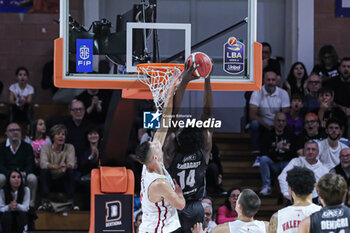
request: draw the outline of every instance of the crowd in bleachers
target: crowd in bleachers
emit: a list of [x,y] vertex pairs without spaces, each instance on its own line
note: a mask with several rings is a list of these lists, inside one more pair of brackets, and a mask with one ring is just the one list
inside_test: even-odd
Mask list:
[[[6,194],[0,197],[0,211],[2,216],[1,221],[4,232],[12,232],[11,226],[19,229],[26,225],[29,230],[33,229],[33,221],[36,217],[36,210],[54,210],[56,200],[67,204],[67,210],[89,210],[90,202],[90,170],[98,167],[98,160],[100,156],[100,142],[102,138],[102,130],[111,96],[111,90],[86,90],[72,100],[68,106],[70,116],[60,117],[54,116],[49,119],[35,118],[33,113],[34,105],[33,101],[34,89],[30,84],[29,73],[28,69],[20,66],[16,71],[17,82],[9,86],[7,122],[4,134],[6,138],[0,144],[0,188]],[[11,182],[12,176],[18,176],[19,173],[22,182],[15,189]],[[16,213],[11,220],[7,212]],[[57,195],[51,193],[64,193],[64,197]],[[18,196],[7,196],[7,192]],[[22,212],[26,212],[24,219]]]
[[[279,68],[276,64],[270,56],[264,56],[263,85],[261,91],[254,91],[248,99],[249,107],[249,131],[251,136],[252,154],[256,156],[256,160],[253,166],[260,167],[262,182],[261,195],[270,195],[272,191],[271,178],[275,175],[279,176],[281,189],[285,181],[286,171],[292,168],[294,163],[302,164],[307,161],[303,166],[312,166],[318,164],[319,174],[318,178],[340,164],[340,152],[345,148],[350,147],[348,126],[350,118],[350,57],[344,57],[339,61],[335,49],[330,45],[325,45],[319,51],[319,62],[308,76],[305,65],[301,62],[294,63],[291,67],[286,81],[281,85],[281,80]],[[315,155],[311,155],[306,143],[312,140],[314,143]],[[271,55],[271,46],[263,42],[263,50],[267,55]],[[291,199],[287,186],[281,190],[287,201]],[[346,174],[345,178],[349,181],[350,164],[342,166]],[[294,159],[301,159],[305,162],[298,162]],[[307,157],[316,157],[311,159]]]

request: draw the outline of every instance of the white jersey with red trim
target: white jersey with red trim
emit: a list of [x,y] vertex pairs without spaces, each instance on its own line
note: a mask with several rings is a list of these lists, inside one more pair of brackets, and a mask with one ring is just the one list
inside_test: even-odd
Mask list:
[[232,222],[229,222],[229,225],[230,233],[266,233],[266,226],[264,222],[265,221],[260,221],[256,220],[248,222],[244,222],[240,220],[236,220]]
[[173,232],[181,226],[179,220],[178,214],[176,208],[172,206],[165,200],[155,203],[151,202],[148,198],[149,197],[148,190],[151,183],[158,179],[166,179],[175,190],[175,186],[171,177],[163,165],[163,168],[165,175],[161,175],[156,173],[148,172],[148,171],[145,165],[143,167],[141,181],[141,192],[140,196],[141,202],[141,206],[143,213],[142,218],[142,222],[139,228],[139,233],[166,233]]
[[319,211],[321,208],[321,206],[316,205],[312,203],[313,204],[311,204],[307,206],[289,206],[282,209],[278,211],[278,216],[277,233],[297,233],[299,224],[305,217],[309,216],[313,213]]

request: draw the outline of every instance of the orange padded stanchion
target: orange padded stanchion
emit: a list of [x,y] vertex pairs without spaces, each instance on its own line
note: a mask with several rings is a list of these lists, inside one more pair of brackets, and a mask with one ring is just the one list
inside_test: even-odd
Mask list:
[[[94,233],[96,228],[97,227],[102,227],[109,226],[113,227],[113,221],[109,221],[107,218],[108,206],[111,202],[114,202],[118,204],[118,208],[122,208],[121,213],[131,213],[131,217],[130,222],[120,222],[124,220],[117,219],[114,225],[116,226],[119,224],[124,226],[127,225],[131,226],[124,232],[134,232],[132,218],[133,220],[133,207],[134,185],[134,176],[133,171],[124,167],[107,167],[103,166],[98,169],[93,169],[91,172],[91,201],[90,224],[90,228],[89,233]],[[97,208],[102,209],[107,211],[105,215],[105,221],[97,223],[95,218],[96,214],[95,211]],[[95,206],[95,200],[96,196],[102,199],[107,196],[109,199],[105,201],[104,206]],[[132,206],[124,205],[123,200],[124,196],[132,199]],[[96,226],[95,224],[105,225],[104,226]],[[110,200],[112,196],[112,201]]]

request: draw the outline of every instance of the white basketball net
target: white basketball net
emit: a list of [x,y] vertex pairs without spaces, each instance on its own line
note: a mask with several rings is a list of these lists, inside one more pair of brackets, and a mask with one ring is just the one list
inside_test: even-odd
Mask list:
[[168,89],[171,78],[175,75],[180,75],[181,70],[175,66],[160,66],[162,67],[149,65],[147,66],[138,66],[138,79],[143,83],[147,85],[152,93],[154,102],[158,112],[161,112],[164,104],[167,97]]

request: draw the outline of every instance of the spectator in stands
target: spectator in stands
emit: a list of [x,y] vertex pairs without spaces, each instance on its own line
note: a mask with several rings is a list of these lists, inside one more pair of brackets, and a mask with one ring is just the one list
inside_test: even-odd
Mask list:
[[[325,166],[317,159],[318,153],[319,155],[319,150],[317,142],[313,141],[309,141],[305,143],[304,149],[304,153],[303,151],[304,156],[300,156],[291,160],[278,177],[281,192],[286,200],[292,201],[292,197],[288,187],[287,178],[287,173],[291,170],[296,167],[305,167],[313,171],[317,182],[323,175],[328,173],[329,169]],[[312,193],[312,197],[316,202],[318,194],[315,189]]]
[[292,65],[286,81],[284,82],[283,87],[288,93],[290,97],[294,94],[297,93],[301,95],[302,96],[304,96],[304,90],[306,87],[306,81],[308,77],[305,65],[301,62],[297,62]]
[[340,164],[339,164],[333,168],[332,168],[330,172],[338,174],[344,177],[344,178],[347,182],[347,185],[350,189],[350,148],[343,148],[340,152],[339,154]]
[[[206,203],[212,206],[213,208],[213,201],[212,197],[208,196],[204,196],[201,200],[202,205],[204,203]],[[216,222],[216,212],[217,211],[213,210],[212,217],[213,221]]]
[[234,221],[236,220],[236,218],[238,215],[235,208],[236,208],[236,204],[238,197],[239,196],[241,192],[240,188],[236,187],[232,188],[231,188],[228,193],[224,205],[219,208],[217,214],[217,223],[220,224],[227,222]]
[[218,148],[216,144],[214,143],[213,142],[212,147],[211,154],[209,158],[209,161],[208,166],[206,172],[206,183],[207,191],[210,193],[221,193],[223,192],[222,185],[222,181],[223,169],[221,164],[220,153]]
[[290,111],[286,113],[287,125],[286,124],[287,129],[291,132],[296,136],[298,136],[303,130],[303,126],[304,116],[302,112],[303,104],[302,100],[302,96],[300,93],[296,93],[292,95],[291,100],[291,106]]
[[86,119],[97,125],[101,126],[101,130],[102,128],[106,118],[109,104],[111,97],[111,92],[110,90],[88,89],[75,98],[83,102],[84,106],[86,106],[86,116],[85,114]]
[[310,112],[305,115],[304,124],[304,130],[300,136],[296,137],[295,144],[294,142],[292,151],[295,151],[297,155],[301,156],[302,154],[303,156],[303,149],[306,142],[310,140],[319,141],[327,137],[327,136],[322,128],[320,128],[319,118],[318,117],[315,113]]
[[209,233],[218,225],[213,221],[212,216],[213,218],[213,210],[212,205],[211,205],[207,203],[203,203],[202,201],[202,207],[203,205],[205,215],[205,219],[207,231]]
[[[328,81],[325,85],[334,91],[335,95],[334,96],[334,101],[337,105],[339,107],[343,110],[347,117],[347,125],[350,125],[350,57],[344,57],[341,61],[339,68],[340,75]],[[350,131],[349,129],[346,133],[346,137],[350,139]]]
[[207,203],[211,205],[212,207],[213,205],[213,199],[209,196],[205,196],[201,199],[201,203]]
[[154,133],[155,132],[149,129],[139,128],[138,131],[138,138],[139,144],[141,144],[146,141],[151,141],[153,137]]
[[340,137],[341,139],[342,131],[343,127],[340,121],[335,118],[331,118],[327,123],[326,126],[326,130],[327,138],[318,142],[319,148],[319,153],[320,151],[318,158],[329,170],[336,166],[340,163],[339,156],[340,151],[344,148],[348,148],[349,147],[339,141]]
[[[73,100],[69,106],[70,113],[71,117],[67,119],[64,123],[64,124],[67,128],[66,142],[69,143],[73,145],[75,150],[75,154],[77,158],[77,161],[80,161],[80,156],[81,158],[84,154],[84,138],[86,130],[91,126],[91,123],[87,120],[85,118],[85,108],[83,102],[79,100]],[[78,169],[80,169],[79,166]]]
[[6,129],[6,133],[7,139],[0,144],[0,189],[4,186],[6,181],[6,177],[11,170],[20,170],[22,177],[26,179],[26,184],[29,188],[31,193],[30,198],[31,196],[30,206],[34,208],[37,186],[37,177],[33,174],[35,165],[34,160],[33,148],[22,140],[22,131],[18,123],[9,123]]
[[289,187],[289,192],[293,199],[293,205],[283,208],[278,211],[271,217],[269,225],[269,233],[286,232],[297,233],[298,228],[299,224],[304,218],[321,209],[321,206],[312,203],[312,192],[314,189],[316,181],[315,176],[313,171],[305,167],[299,167],[295,166],[294,168],[288,171],[286,179]]
[[346,121],[347,121],[346,116],[342,110],[338,107],[337,107],[333,101],[334,97],[334,93],[332,90],[325,87],[325,88],[320,89],[318,96],[318,102],[320,103],[320,107],[313,112],[318,115],[319,118],[321,123],[321,127],[325,128],[326,124],[327,121],[331,118],[336,118],[341,121],[341,122],[345,129],[347,128]]
[[21,172],[17,170],[12,170],[9,174],[7,181],[4,188],[0,190],[0,212],[2,213],[1,220],[2,233],[23,232],[27,232],[28,217],[27,213],[29,209],[30,197],[30,192],[29,188],[25,186],[23,182],[23,178]]
[[322,85],[321,80],[319,75],[312,72],[306,82],[305,96],[303,102],[304,108],[304,112],[311,112],[318,108],[319,108],[318,95],[318,91],[321,89]]
[[9,86],[9,105],[8,122],[22,121],[25,123],[31,122],[33,113],[32,106],[32,101],[34,93],[34,88],[28,82],[29,72],[27,68],[23,67],[18,67],[16,71],[17,82]]
[[[65,142],[67,133],[67,128],[63,125],[58,124],[52,127],[49,132],[51,140],[53,144],[51,145],[44,145],[42,148],[40,158],[40,178],[41,186],[42,204],[39,208],[39,210],[46,210],[50,208],[48,197],[49,193],[54,182],[56,183],[60,182],[64,185],[64,189],[66,196],[67,200],[73,204],[74,184],[74,177],[73,170],[76,166],[74,146]],[[73,208],[78,208],[74,206]]]
[[[255,192],[250,189],[244,189],[240,195],[237,201],[236,210],[238,214],[238,217],[236,221],[218,225],[211,233],[236,232],[248,232],[263,233],[268,232],[269,227],[269,223],[262,221],[254,220],[254,217],[260,208],[261,202],[260,198],[255,193]],[[201,223],[197,223],[192,229],[192,233],[204,233]]]
[[264,81],[264,85],[260,91],[254,91],[251,97],[250,102],[249,108],[250,116],[250,128],[252,148],[252,154],[257,156],[257,159],[254,165],[258,165],[261,152],[260,146],[261,134],[265,131],[269,131],[273,127],[273,123],[276,113],[282,111],[288,111],[290,106],[290,102],[289,97],[287,92],[277,86],[277,76],[275,72],[270,71],[265,73]]
[[90,204],[90,188],[91,174],[91,170],[98,167],[98,163],[99,159],[100,151],[99,147],[102,136],[100,129],[94,126],[90,126],[86,132],[84,137],[86,145],[84,155],[79,157],[77,162],[78,168],[75,175],[76,178],[81,185],[80,193],[82,194],[83,208],[85,210],[89,210]]
[[138,212],[135,218],[134,227],[135,233],[138,233],[139,231],[139,227],[142,222],[142,220],[143,212],[141,211],[139,212]]
[[[262,45],[263,46],[262,49],[263,67],[263,73],[265,73],[268,71],[272,71],[276,73],[278,75],[276,76],[281,76],[280,65],[278,61],[278,60],[271,57],[272,53],[272,48],[270,44],[266,42],[263,42]],[[278,79],[280,78],[278,77]]]
[[[271,45],[267,42],[263,42],[262,44],[263,46],[262,50],[263,66],[263,79],[265,77],[265,73],[269,71],[272,71],[276,73],[277,77],[276,81],[277,85],[278,86],[279,86],[281,73],[280,68],[280,64],[278,60],[271,57],[272,51]],[[244,95],[246,102],[245,110],[246,120],[246,129],[250,128],[249,127],[250,116],[249,105],[252,93],[254,93],[251,91],[246,91]],[[263,84],[264,83],[264,79],[263,80]]]
[[47,144],[51,144],[51,140],[50,140],[49,136],[46,135],[46,126],[45,121],[41,118],[38,119],[33,121],[32,120],[30,127],[29,137],[26,137],[24,141],[31,145],[32,145],[33,151],[34,151],[35,161],[36,168],[40,168],[40,152],[42,147]]
[[263,155],[260,160],[260,170],[262,181],[262,188],[260,192],[261,195],[271,195],[271,171],[274,173],[279,174],[293,157],[294,155],[291,150],[293,135],[286,128],[286,118],[285,113],[281,112],[277,112],[275,116],[274,124],[274,128],[270,131],[264,134],[262,140],[262,153]]
[[[81,174],[82,177],[87,176],[89,176],[92,169],[98,167],[98,163],[100,151],[100,142],[102,138],[102,134],[100,130],[96,127],[94,126],[90,126],[87,130],[84,137],[86,146],[84,155],[77,161],[78,166],[78,170]],[[88,181],[90,178],[87,177]]]
[[321,78],[322,82],[324,82],[330,79],[331,78],[338,76],[338,70],[339,62],[337,53],[335,49],[332,45],[323,45],[319,51],[318,56],[319,64],[315,65],[312,71],[313,73],[317,73]]

